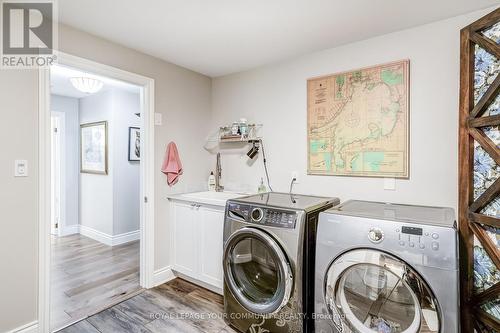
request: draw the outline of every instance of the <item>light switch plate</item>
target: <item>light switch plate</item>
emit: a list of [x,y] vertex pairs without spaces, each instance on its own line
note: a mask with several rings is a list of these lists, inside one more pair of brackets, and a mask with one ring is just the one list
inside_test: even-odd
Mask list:
[[27,177],[28,175],[28,164],[27,160],[15,160],[15,172],[14,176],[17,177]]
[[160,113],[155,113],[154,116],[154,121],[155,125],[159,126],[162,125],[162,114]]
[[396,190],[396,179],[394,178],[384,178],[384,190]]

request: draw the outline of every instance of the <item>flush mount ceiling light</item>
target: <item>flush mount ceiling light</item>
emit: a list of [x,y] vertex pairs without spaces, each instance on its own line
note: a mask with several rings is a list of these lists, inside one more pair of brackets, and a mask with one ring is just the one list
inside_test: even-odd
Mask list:
[[73,86],[78,90],[84,93],[91,94],[98,92],[103,86],[104,85],[102,81],[93,78],[85,77],[72,77],[74,78],[70,78],[70,81]]

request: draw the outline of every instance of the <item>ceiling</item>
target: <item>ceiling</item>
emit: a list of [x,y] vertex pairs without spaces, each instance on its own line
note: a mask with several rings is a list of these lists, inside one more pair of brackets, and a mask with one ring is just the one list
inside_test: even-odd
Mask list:
[[70,0],[58,2],[61,22],[85,31],[204,74],[215,77],[245,70],[284,59],[345,44],[466,13],[491,6],[500,4],[500,0],[421,0],[415,1],[393,0],[197,0]]
[[70,81],[70,78],[75,77],[89,77],[97,79],[103,82],[103,88],[98,92],[103,92],[115,89],[123,90],[134,93],[140,93],[140,88],[132,84],[101,76],[85,72],[72,68],[59,65],[52,65],[50,72],[50,78],[51,94],[76,98],[82,98],[89,95],[80,91],[73,87]]

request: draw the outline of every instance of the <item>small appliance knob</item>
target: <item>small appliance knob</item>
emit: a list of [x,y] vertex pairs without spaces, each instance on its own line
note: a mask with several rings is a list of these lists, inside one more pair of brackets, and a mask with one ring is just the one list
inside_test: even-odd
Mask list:
[[262,220],[263,216],[263,212],[261,208],[254,208],[251,212],[251,217],[253,221],[260,222]]
[[384,234],[382,230],[378,228],[371,228],[369,231],[368,236],[369,240],[374,243],[379,243],[383,240],[384,236]]

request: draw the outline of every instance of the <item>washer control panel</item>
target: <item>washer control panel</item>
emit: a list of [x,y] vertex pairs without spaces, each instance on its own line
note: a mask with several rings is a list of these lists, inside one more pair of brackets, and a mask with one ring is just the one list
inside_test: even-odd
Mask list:
[[285,211],[272,209],[265,209],[265,213],[264,224],[270,226],[289,228],[295,228],[296,218],[296,213],[294,212]]
[[227,216],[233,219],[248,223],[284,228],[295,228],[297,218],[297,214],[293,211],[288,211],[264,207],[256,207],[248,205],[235,203],[229,203],[227,210]]

